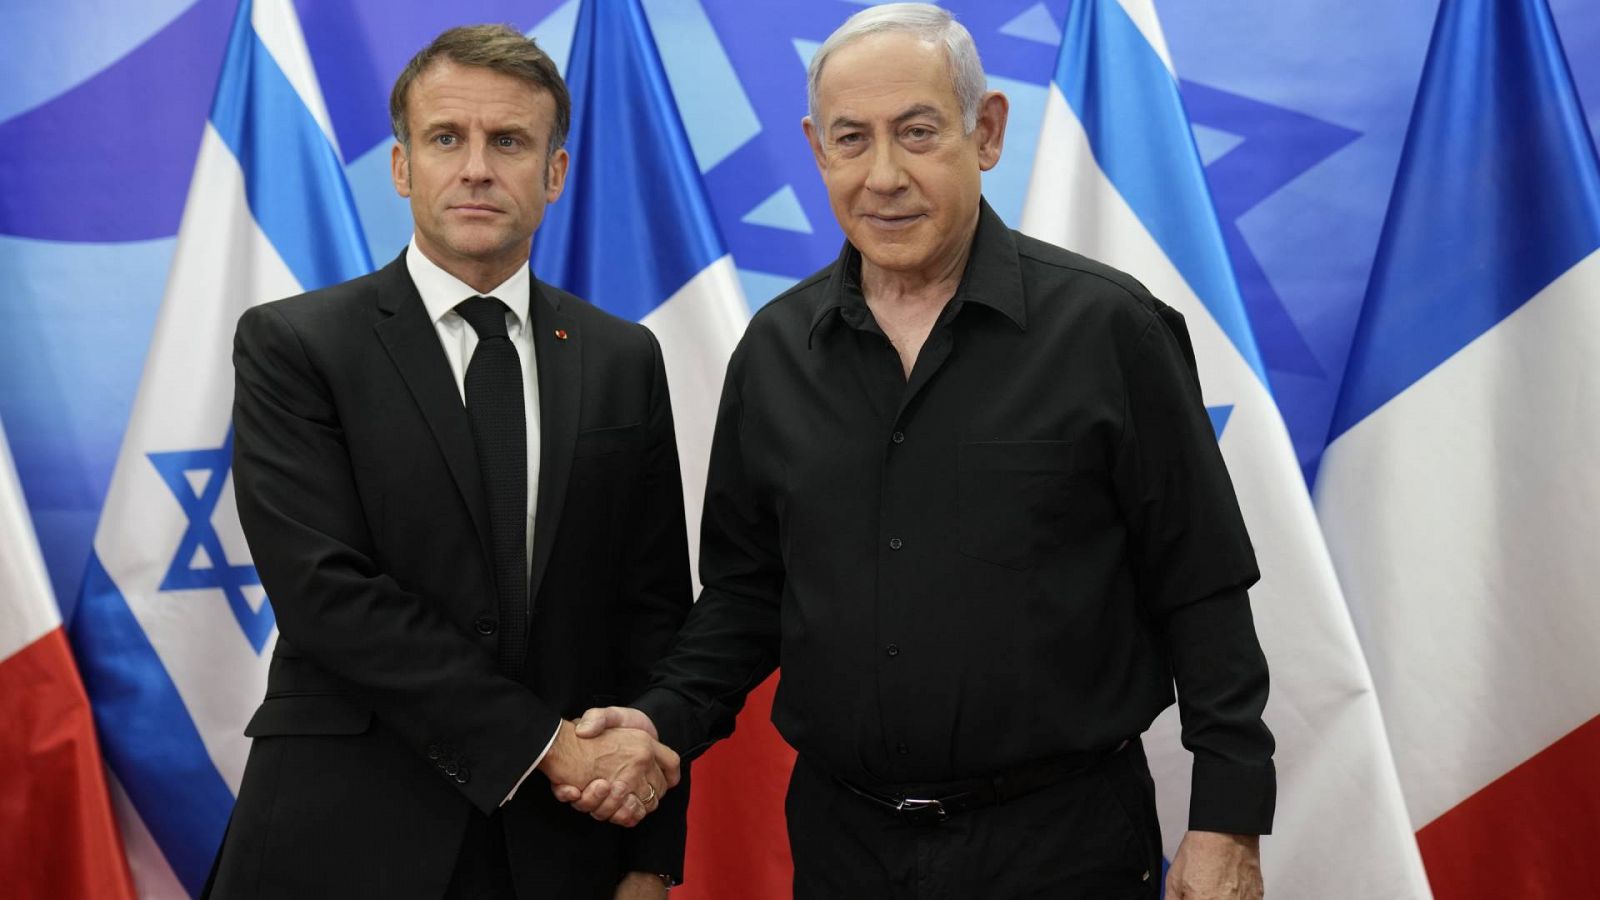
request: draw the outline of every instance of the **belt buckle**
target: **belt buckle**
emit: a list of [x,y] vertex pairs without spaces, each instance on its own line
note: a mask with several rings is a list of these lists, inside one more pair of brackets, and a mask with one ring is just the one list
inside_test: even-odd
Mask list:
[[948,812],[940,799],[932,799],[901,798],[896,806],[896,810],[908,820],[914,823],[937,823],[942,821],[947,817]]

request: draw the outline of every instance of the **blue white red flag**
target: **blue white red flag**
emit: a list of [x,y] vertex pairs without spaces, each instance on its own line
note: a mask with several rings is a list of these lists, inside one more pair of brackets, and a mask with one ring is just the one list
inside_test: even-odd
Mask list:
[[116,900],[134,897],[134,888],[113,814],[90,709],[62,624],[3,428],[0,428],[0,722],[0,814],[0,871],[5,873],[7,895],[26,898],[89,897]]
[[532,264],[537,277],[573,293],[614,314],[649,326],[661,343],[672,399],[682,468],[692,558],[696,547],[710,442],[726,364],[750,314],[717,223],[648,22],[638,0],[582,3],[565,76],[573,103],[573,122],[567,145],[572,160],[563,197],[549,208],[535,237]]
[[1600,596],[1593,569],[1600,527],[1600,482],[1594,464],[1600,426],[1600,164],[1545,0],[1445,0],[1440,9],[1316,490],[1317,508],[1383,703],[1406,801],[1435,890],[1449,898],[1600,896],[1600,860],[1592,851],[1600,807],[1600,696]]
[[[661,342],[671,394],[683,477],[691,556],[695,557],[712,432],[727,362],[750,314],[705,189],[646,15],[638,0],[588,0],[581,7],[565,76],[573,99],[573,129],[567,146],[573,158],[563,198],[550,207],[534,241],[534,274],[617,315],[645,323]],[[747,728],[697,761],[690,809],[684,885],[684,897],[777,896],[788,890],[788,854],[781,799],[793,755],[769,727]],[[753,699],[742,722],[761,714],[763,693]]]

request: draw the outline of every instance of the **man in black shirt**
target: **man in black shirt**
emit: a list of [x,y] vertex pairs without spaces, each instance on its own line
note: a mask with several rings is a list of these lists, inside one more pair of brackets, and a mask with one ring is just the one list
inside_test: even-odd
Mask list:
[[[649,729],[688,759],[729,733],[746,693],[782,664],[773,722],[800,754],[787,803],[798,896],[1156,897],[1162,846],[1140,735],[1178,693],[1186,746],[1195,754],[1189,831],[1175,857],[1171,897],[1260,897],[1258,835],[1270,830],[1275,792],[1272,737],[1261,720],[1268,681],[1246,594],[1258,570],[1200,392],[1184,320],[1124,273],[1009,230],[981,198],[981,174],[999,160],[1008,108],[1004,96],[986,91],[968,33],[935,7],[899,5],[860,12],[822,45],[812,63],[806,133],[848,241],[838,260],[757,313],[729,366],[712,453],[701,549],[703,595],[635,710],[591,711],[579,734],[624,724]],[[575,803],[604,816],[601,782]]]

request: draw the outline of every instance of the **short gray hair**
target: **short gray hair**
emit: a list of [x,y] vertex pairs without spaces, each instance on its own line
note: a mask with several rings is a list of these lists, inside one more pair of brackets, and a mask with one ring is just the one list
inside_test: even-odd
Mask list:
[[891,3],[868,8],[853,15],[827,38],[814,55],[808,67],[807,80],[808,115],[819,129],[823,125],[818,119],[818,89],[823,68],[833,53],[856,40],[878,33],[906,33],[926,42],[940,44],[944,47],[955,93],[960,105],[964,132],[971,133],[976,125],[979,107],[987,88],[986,77],[974,42],[969,32],[948,11],[926,3]]

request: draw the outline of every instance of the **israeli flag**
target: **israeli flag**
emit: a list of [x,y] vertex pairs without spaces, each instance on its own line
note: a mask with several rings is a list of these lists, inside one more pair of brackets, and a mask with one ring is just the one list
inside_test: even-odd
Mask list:
[[[1274,402],[1231,268],[1162,33],[1151,0],[1074,0],[1068,11],[1023,214],[1022,231],[1127,270],[1185,316],[1192,336],[1206,400],[1259,560],[1263,578],[1251,592],[1257,629],[1271,668],[1271,695],[1265,716],[1277,740],[1279,795],[1274,834],[1262,842],[1264,876],[1270,895],[1300,898],[1416,898],[1430,895],[1410,830],[1374,692],[1283,421]],[[1180,750],[1175,710],[1159,718],[1148,741],[1168,858],[1187,828],[1190,756]]]
[[1600,166],[1551,16],[1544,0],[1445,0],[1440,10],[1315,493],[1317,508],[1378,686],[1410,815],[1440,897],[1592,896],[1600,880],[1600,861],[1589,851],[1600,816],[1600,592],[1593,567],[1600,547],[1600,479],[1594,466],[1600,423]]
[[532,261],[536,276],[619,316],[646,324],[660,341],[671,394],[683,481],[691,556],[695,559],[711,438],[726,365],[749,317],[748,307],[718,227],[647,20],[638,0],[589,0],[581,6],[565,78],[573,101],[572,129],[567,144],[572,160],[563,197],[548,209],[535,238]]
[[236,321],[247,307],[363,275],[372,269],[306,44],[290,0],[241,0],[184,210],[171,271],[144,372],[94,541],[72,635],[110,770],[120,788],[119,813],[134,874],[142,896],[192,896],[202,887],[234,802],[249,747],[242,729],[262,695],[275,624],[237,521],[231,481],[232,338]]

